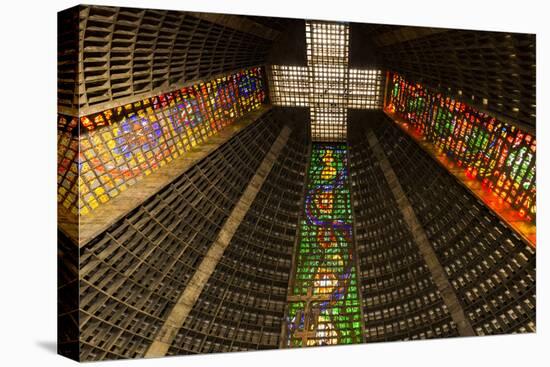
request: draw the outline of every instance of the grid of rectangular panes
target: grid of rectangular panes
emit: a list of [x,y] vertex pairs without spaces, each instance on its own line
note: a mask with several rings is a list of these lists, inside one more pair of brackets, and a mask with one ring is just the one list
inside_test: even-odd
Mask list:
[[349,48],[349,27],[347,24],[316,22],[308,22],[306,24],[306,44],[307,60],[311,86],[310,91],[310,106],[317,106],[323,104],[330,104],[347,105],[348,66]]
[[78,187],[77,183],[79,174],[77,160],[79,147],[78,132],[78,118],[60,114],[58,115],[57,140],[57,176],[58,198],[58,203],[76,215],[77,211],[75,204],[78,198]]
[[308,66],[319,65],[342,64],[347,65],[349,60],[349,25],[344,23],[336,23],[316,21],[306,21],[306,50],[307,54]]
[[[257,119],[255,123],[243,129],[204,159],[200,161],[134,210],[121,217],[114,225],[83,246],[79,252],[80,356],[84,360],[142,357],[160,328],[165,323],[179,296],[186,288],[240,197],[276,139],[282,127],[276,120],[272,111],[268,111]],[[247,313],[250,299],[244,300],[238,296],[247,293],[249,284],[242,282],[243,292],[232,286],[233,297],[222,297],[229,302],[238,299],[243,302],[238,322],[244,323],[251,315]],[[235,325],[234,318],[226,324],[234,327],[235,334],[223,341],[231,347],[242,341],[250,341],[252,332]],[[204,327],[205,323],[190,316],[188,321],[203,323],[197,329],[213,336],[217,328]],[[203,344],[202,334],[193,332],[196,343],[188,353]],[[287,280],[281,279],[276,282],[286,291]],[[207,309],[209,315],[218,308],[211,303]],[[224,272],[226,281],[232,272]],[[280,318],[283,314],[283,307],[279,307]],[[242,252],[243,257],[251,252]],[[262,324],[256,327],[264,330]],[[207,347],[203,351],[213,351]]]
[[[311,122],[312,140],[317,141],[345,141],[347,120],[346,113],[342,111],[348,108],[373,109],[382,107],[382,71],[372,69],[365,70],[355,69],[349,69],[349,25],[344,23],[337,23],[314,21],[306,21],[306,41],[307,67],[272,65],[269,72],[271,100],[273,104],[284,106],[309,106],[311,110]],[[332,128],[326,125],[332,122],[337,124]],[[329,116],[330,112],[335,112],[335,116]]]
[[394,113],[405,120],[410,126],[466,171],[466,176],[479,180],[486,189],[493,192],[502,202],[506,202],[516,209],[521,217],[534,222],[536,217],[536,140],[534,136],[450,97],[431,91],[420,84],[411,83],[395,72],[391,78],[391,92],[387,109],[390,113]]
[[[247,112],[258,108],[264,100],[265,93],[262,72],[258,66],[227,76],[219,77],[207,82],[203,82],[154,97],[145,99],[81,118],[80,123],[78,166],[78,191],[72,187],[58,186],[60,202],[71,211],[85,214],[113,198],[144,177],[204,142]],[[60,170],[66,171],[64,160],[68,157],[58,157],[62,165]],[[66,137],[61,137],[61,147],[67,146]],[[72,149],[63,149],[68,154],[72,154]],[[79,195],[71,195],[70,192],[79,192]]]
[[343,107],[323,106],[319,107],[313,107],[310,109],[311,127],[311,134],[314,141],[334,142],[346,140],[347,132],[347,109]]
[[307,67],[295,66],[272,65],[268,68],[270,80],[269,88],[271,101],[274,105],[298,107],[305,107],[309,106],[309,77]]
[[345,109],[347,105],[348,79],[349,44],[349,25],[340,23],[316,22],[306,21],[306,43],[307,61],[310,80],[310,99],[312,140],[317,141],[344,141],[346,137],[347,121]]
[[347,88],[348,70],[346,65],[315,65],[309,69],[311,82],[310,97],[311,106],[335,104],[337,105],[346,106],[348,98]]
[[[319,82],[314,82],[310,89],[309,68],[297,66],[272,65],[268,68],[270,84],[269,86],[271,101],[274,105],[282,106],[303,107],[317,104],[330,103],[347,103],[347,108],[364,109],[375,109],[382,108],[383,99],[382,89],[383,75],[381,70],[371,69],[346,69],[342,67],[335,68],[318,66],[321,76]],[[342,89],[342,84],[336,78],[349,78],[348,89]],[[331,84],[337,87],[333,90],[329,88]]]
[[361,343],[362,339],[361,322],[361,312],[359,302],[353,240],[351,199],[349,190],[347,144],[314,143],[312,147],[303,215],[300,225],[299,244],[296,255],[294,277],[290,288],[287,324],[286,345],[291,347]]
[[349,69],[349,83],[348,106],[349,108],[362,109],[377,109],[382,108],[383,101],[382,94],[383,75],[381,70],[369,69]]

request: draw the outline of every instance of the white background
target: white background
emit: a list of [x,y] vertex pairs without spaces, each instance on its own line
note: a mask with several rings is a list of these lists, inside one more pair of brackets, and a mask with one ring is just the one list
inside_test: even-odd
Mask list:
[[[2,166],[0,170],[0,365],[5,366],[58,366],[75,365],[71,360],[55,355],[56,324],[56,12],[78,3],[69,1],[36,1],[10,0],[2,2],[0,25],[1,47],[0,68],[1,72],[0,155]],[[543,169],[548,161],[547,139],[550,121],[547,107],[550,102],[548,90],[548,48],[550,12],[544,5],[545,1],[448,1],[380,0],[375,2],[338,0],[330,1],[269,0],[117,1],[87,1],[98,4],[290,17],[408,25],[431,26],[537,33],[537,57],[538,223],[537,275],[538,281],[537,300],[538,318],[536,335],[506,336],[391,343],[284,351],[237,353],[102,363],[107,366],[287,366],[306,365],[341,366],[355,364],[362,366],[420,365],[425,366],[550,366],[548,285],[549,281],[547,241],[548,175]]]

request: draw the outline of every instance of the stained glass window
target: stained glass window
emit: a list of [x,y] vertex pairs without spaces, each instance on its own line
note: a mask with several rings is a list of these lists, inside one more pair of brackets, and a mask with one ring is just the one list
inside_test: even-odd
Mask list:
[[301,225],[293,278],[290,289],[287,325],[287,345],[291,347],[361,343],[361,313],[359,303],[353,241],[351,202],[348,177],[347,154],[347,146],[343,144],[314,143],[312,149],[304,211]]
[[[59,201],[70,210],[85,214],[116,196],[140,179],[206,141],[212,136],[244,114],[259,107],[265,98],[265,92],[261,68],[255,67],[227,76],[182,88],[174,91],[80,118],[80,136],[72,140],[65,129],[60,130],[60,169]],[[80,147],[80,153],[77,161],[76,154],[78,143]],[[80,173],[78,190],[76,189],[78,173]],[[67,117],[59,116],[59,120],[67,121]],[[77,194],[80,189],[80,200]]]
[[419,84],[411,83],[395,72],[391,78],[391,92],[387,109],[390,113],[394,113],[405,120],[414,131],[424,137],[440,151],[465,170],[467,176],[481,181],[483,186],[497,195],[501,201],[509,203],[524,219],[536,221],[536,184],[535,180],[536,140],[534,136],[522,131],[516,127],[501,121],[466,104],[439,93],[432,92]]
[[77,210],[74,204],[78,198],[78,188],[77,190],[78,172],[77,158],[78,154],[78,139],[77,118],[60,114],[58,117],[58,142],[57,147],[58,151],[57,155],[58,159],[57,165],[58,191],[58,202],[68,210],[73,212],[73,214],[77,214]]

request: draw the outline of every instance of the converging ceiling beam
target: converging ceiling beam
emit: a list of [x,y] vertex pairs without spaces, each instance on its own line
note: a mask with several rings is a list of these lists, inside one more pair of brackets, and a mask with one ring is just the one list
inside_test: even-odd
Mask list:
[[166,355],[180,328],[181,328],[221,259],[226,249],[229,245],[234,235],[254,201],[264,182],[288,140],[291,130],[288,126],[284,126],[276,140],[260,165],[220,231],[216,239],[210,248],[188,284],[182,292],[178,300],[146,353],[144,357],[158,357]]
[[458,331],[461,336],[474,336],[475,333],[445,272],[428,238],[426,233],[419,220],[396,175],[377,138],[370,128],[367,132],[367,138],[369,145],[380,165],[380,167],[402,214],[404,220],[408,227],[419,250],[423,257],[442,298],[448,309],[451,316],[457,327]]

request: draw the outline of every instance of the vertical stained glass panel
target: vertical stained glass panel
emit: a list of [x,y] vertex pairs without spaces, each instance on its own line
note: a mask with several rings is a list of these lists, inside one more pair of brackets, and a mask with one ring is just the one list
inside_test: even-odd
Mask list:
[[536,137],[512,125],[499,120],[466,104],[447,96],[431,91],[420,84],[411,83],[395,72],[391,77],[390,99],[386,110],[399,116],[418,134],[425,138],[450,159],[465,170],[467,176],[481,181],[484,188],[494,193],[501,201],[509,204],[516,209],[521,217],[534,222],[536,218]]
[[66,208],[74,213],[87,214],[118,195],[139,180],[203,143],[246,113],[259,108],[266,96],[261,67],[253,67],[233,74],[188,86],[166,93],[82,117],[79,122],[66,116],[60,116],[58,125],[65,124],[76,131],[78,122],[80,134],[73,134],[65,128],[60,130],[58,201]]
[[348,177],[347,154],[347,144],[337,144],[315,143],[312,149],[304,211],[301,223],[299,242],[295,264],[295,274],[288,299],[289,303],[288,323],[286,340],[289,347],[361,343],[361,314],[357,286],[357,277],[354,256],[351,203]]

